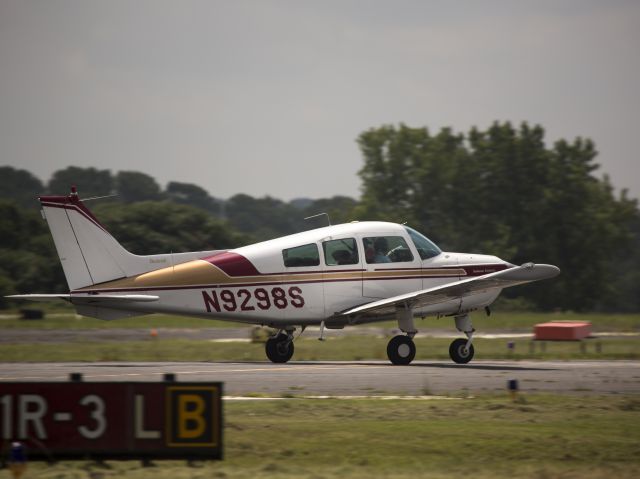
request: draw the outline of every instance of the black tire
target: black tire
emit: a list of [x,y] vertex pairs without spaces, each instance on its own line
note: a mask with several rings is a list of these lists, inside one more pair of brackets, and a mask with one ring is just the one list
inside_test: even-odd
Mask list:
[[467,351],[466,347],[467,341],[466,339],[458,338],[453,341],[450,346],[449,351],[450,356],[452,360],[456,363],[461,364],[465,364],[469,362],[474,356],[474,347],[472,343]]
[[399,335],[392,338],[389,342],[387,348],[387,354],[390,361],[395,365],[407,365],[411,363],[415,357],[416,351],[415,345],[412,339],[407,336]]
[[274,363],[285,363],[290,360],[294,353],[294,346],[293,341],[290,341],[286,335],[278,335],[278,336],[268,339],[265,346],[266,356]]

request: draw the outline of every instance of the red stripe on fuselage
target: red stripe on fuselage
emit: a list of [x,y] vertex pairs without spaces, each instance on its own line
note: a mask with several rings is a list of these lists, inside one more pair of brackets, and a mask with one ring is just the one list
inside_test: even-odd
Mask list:
[[219,254],[202,259],[208,262],[220,269],[229,276],[233,277],[248,276],[258,276],[262,275],[247,258],[237,253],[231,252],[224,252],[226,253]]

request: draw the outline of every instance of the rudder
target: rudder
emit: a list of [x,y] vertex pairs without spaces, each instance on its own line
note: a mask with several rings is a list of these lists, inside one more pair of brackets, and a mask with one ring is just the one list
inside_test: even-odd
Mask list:
[[209,251],[141,256],[130,253],[110,234],[79,198],[76,188],[72,187],[69,196],[39,196],[42,207],[43,215],[48,223],[68,284],[70,291],[121,278],[129,277],[196,259],[221,253],[222,251]]
[[42,206],[43,214],[49,226],[70,290],[76,289],[127,276],[126,269],[113,258],[113,250],[119,250],[120,255],[131,255],[106,230],[85,206],[79,198],[75,187],[72,187],[71,192],[68,196],[43,196],[39,197]]

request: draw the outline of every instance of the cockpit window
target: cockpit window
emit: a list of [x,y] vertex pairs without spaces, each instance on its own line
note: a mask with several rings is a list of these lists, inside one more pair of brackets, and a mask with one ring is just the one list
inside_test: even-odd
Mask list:
[[282,252],[284,263],[286,267],[317,266],[320,264],[318,248],[316,244],[308,244],[297,247],[282,250]]
[[409,234],[422,260],[434,257],[438,255],[442,252],[436,245],[427,238],[415,230],[409,227],[405,226],[405,228]]

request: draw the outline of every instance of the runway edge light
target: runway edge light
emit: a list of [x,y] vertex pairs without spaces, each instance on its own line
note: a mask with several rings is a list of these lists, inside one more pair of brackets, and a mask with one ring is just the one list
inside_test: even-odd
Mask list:
[[519,388],[519,384],[517,379],[511,379],[507,381],[507,387],[509,391],[511,399],[515,402],[517,398],[517,396]]

